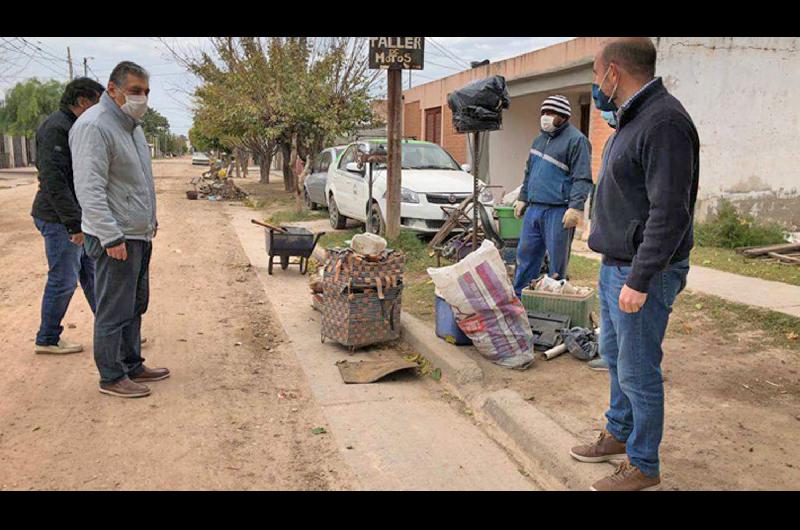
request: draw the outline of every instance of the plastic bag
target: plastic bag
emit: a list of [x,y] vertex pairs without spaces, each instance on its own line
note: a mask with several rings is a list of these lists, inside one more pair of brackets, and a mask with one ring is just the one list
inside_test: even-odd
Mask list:
[[454,128],[459,132],[490,130],[496,130],[500,128],[502,123],[502,110],[509,107],[510,101],[504,77],[498,75],[474,81],[451,93],[447,98],[448,104],[452,112]]
[[533,362],[534,337],[524,308],[514,292],[498,250],[490,241],[485,240],[478,249],[456,264],[439,268],[431,268],[427,270],[435,285],[437,294],[452,306],[459,327],[472,341],[482,356],[499,365],[514,368],[526,368]]
[[363,255],[372,256],[381,254],[387,246],[387,241],[383,238],[375,234],[370,233],[356,234],[352,239],[350,245],[355,252]]

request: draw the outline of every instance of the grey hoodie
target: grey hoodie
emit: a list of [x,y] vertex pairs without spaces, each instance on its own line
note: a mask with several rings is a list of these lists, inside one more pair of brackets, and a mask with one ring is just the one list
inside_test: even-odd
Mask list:
[[140,124],[122,111],[106,92],[100,97],[100,102],[83,113],[74,124],[69,134],[76,196],[82,209],[82,231],[99,239],[104,248],[115,246],[127,239],[150,240],[157,225],[156,210],[156,200],[149,148]]

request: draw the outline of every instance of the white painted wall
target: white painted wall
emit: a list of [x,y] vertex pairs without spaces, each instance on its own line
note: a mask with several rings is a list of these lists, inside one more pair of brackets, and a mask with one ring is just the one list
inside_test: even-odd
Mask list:
[[657,75],[662,76],[668,90],[682,102],[696,124],[701,142],[699,199],[706,200],[732,193],[736,195],[772,191],[779,197],[791,197],[800,194],[800,72],[800,39],[788,37],[723,37],[687,38],[662,37],[653,39],[658,51]]

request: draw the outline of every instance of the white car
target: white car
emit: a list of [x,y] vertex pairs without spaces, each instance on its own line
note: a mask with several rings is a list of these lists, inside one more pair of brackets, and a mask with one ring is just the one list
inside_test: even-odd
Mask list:
[[[441,206],[446,205],[455,206],[473,192],[473,176],[468,172],[469,166],[461,167],[443,148],[434,143],[412,140],[402,140],[401,200],[401,227],[420,232],[435,233],[441,228],[446,218]],[[371,199],[368,198],[369,163],[360,169],[356,161],[358,150],[368,151],[378,145],[386,146],[386,140],[365,140],[349,144],[334,167],[330,168],[326,185],[326,192],[330,222],[333,228],[343,229],[348,217],[363,222],[371,215],[373,232],[382,233],[385,227],[386,197],[386,171],[384,163],[373,166],[373,191]],[[481,204],[490,207],[494,201],[491,191],[479,180]]]
[[192,158],[192,165],[210,165],[210,161],[208,157],[205,153],[197,151],[193,153]]

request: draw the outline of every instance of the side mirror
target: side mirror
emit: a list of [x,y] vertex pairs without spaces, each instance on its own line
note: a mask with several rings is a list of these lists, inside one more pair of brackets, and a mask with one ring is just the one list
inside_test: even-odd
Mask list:
[[350,162],[346,164],[346,170],[349,172],[358,174],[362,176],[364,175],[364,168],[359,168],[359,167],[358,163],[354,162]]
[[466,172],[468,173],[471,172],[471,165],[466,163],[461,165],[461,169]]

